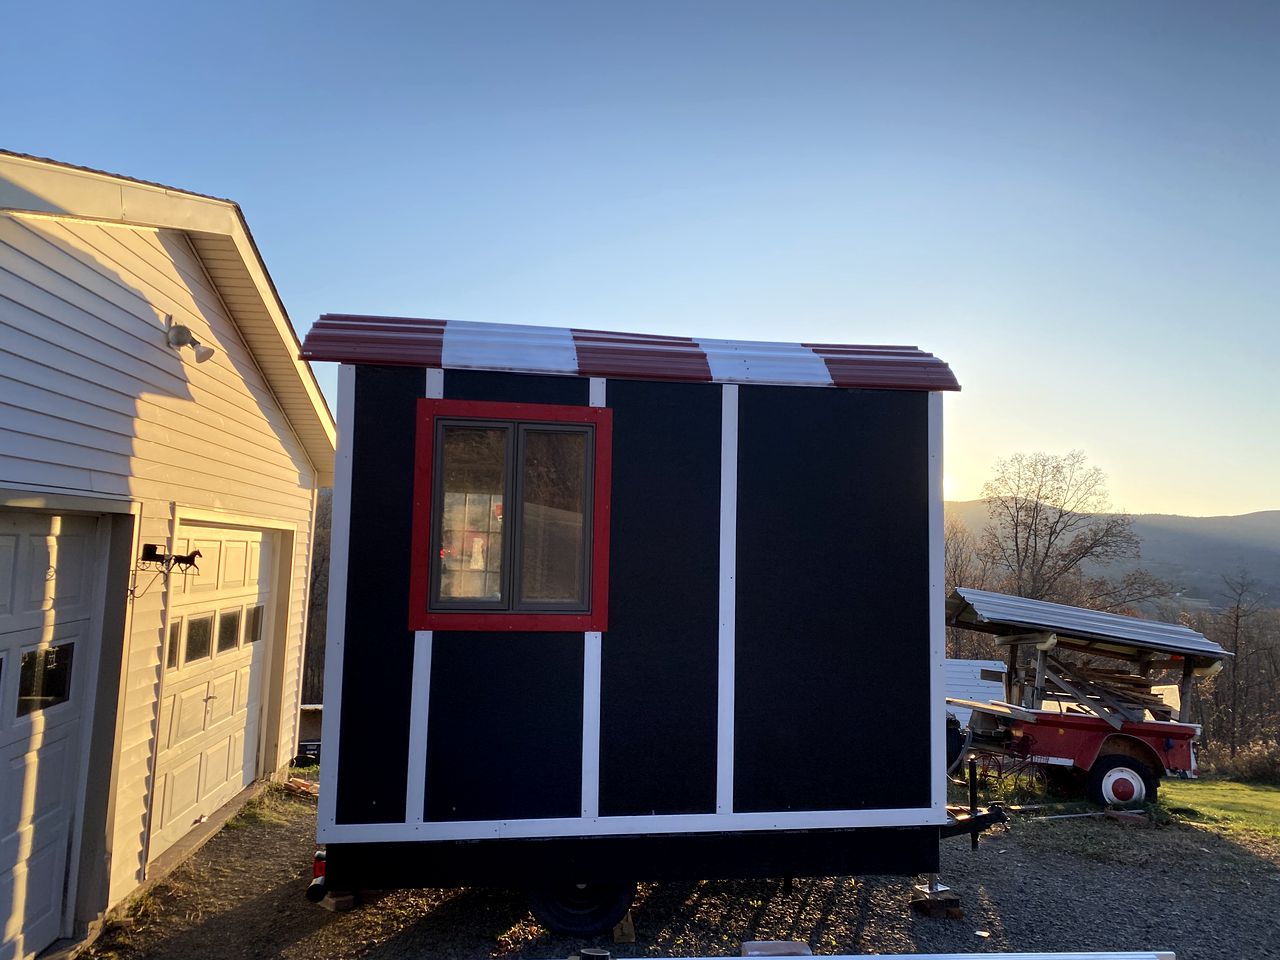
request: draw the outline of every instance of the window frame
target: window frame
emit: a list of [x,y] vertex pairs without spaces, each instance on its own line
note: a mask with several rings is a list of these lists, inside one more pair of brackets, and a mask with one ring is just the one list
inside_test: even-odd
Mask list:
[[[412,525],[409,627],[415,630],[570,632],[607,630],[609,531],[611,478],[612,410],[601,407],[427,399],[418,399]],[[588,460],[587,511],[590,516],[586,571],[587,609],[566,611],[553,605],[526,604],[527,609],[484,609],[468,603],[468,610],[450,610],[451,602],[432,607],[434,569],[432,550],[438,535],[433,527],[438,498],[443,496],[435,468],[439,458],[437,421],[482,425],[485,421],[510,427],[509,455],[516,459],[507,466],[518,475],[522,447],[519,424],[593,428],[592,454]],[[520,574],[516,560],[510,572],[510,603],[517,604]],[[503,555],[514,558],[515,539],[504,532]],[[519,523],[522,511],[504,503],[504,515]]]

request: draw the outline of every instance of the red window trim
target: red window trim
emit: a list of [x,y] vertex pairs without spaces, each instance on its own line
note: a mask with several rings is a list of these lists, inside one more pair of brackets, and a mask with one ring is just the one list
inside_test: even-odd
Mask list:
[[[612,428],[612,411],[607,408],[496,402],[418,399],[412,532],[409,627],[414,630],[582,632],[607,630]],[[595,426],[590,611],[585,613],[489,612],[438,612],[429,609],[435,420],[439,417],[582,424]]]

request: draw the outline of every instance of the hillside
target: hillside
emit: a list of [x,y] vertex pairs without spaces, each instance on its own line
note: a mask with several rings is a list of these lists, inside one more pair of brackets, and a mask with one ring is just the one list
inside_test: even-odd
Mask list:
[[[1222,576],[1244,569],[1258,582],[1260,590],[1268,595],[1269,605],[1280,606],[1280,510],[1225,517],[1190,517],[1155,514],[1135,514],[1134,531],[1142,540],[1141,560],[1116,562],[1103,569],[1116,572],[1143,567],[1174,585],[1185,597],[1205,599],[1215,606],[1222,601]],[[947,517],[957,517],[977,535],[987,521],[986,506],[981,500],[946,503]]]

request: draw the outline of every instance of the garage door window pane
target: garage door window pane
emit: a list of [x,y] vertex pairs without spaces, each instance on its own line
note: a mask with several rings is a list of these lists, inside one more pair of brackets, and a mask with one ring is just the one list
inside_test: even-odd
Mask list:
[[588,436],[585,431],[564,432],[541,429],[525,429],[522,447],[520,557],[519,574],[521,603],[583,605],[586,594],[586,546]]
[[173,669],[177,667],[179,662],[179,646],[181,635],[182,619],[176,619],[170,623],[167,645],[166,664],[166,669]]
[[489,428],[446,425],[443,429],[440,449],[442,486],[439,562],[438,599],[445,602],[462,601],[499,603],[503,601],[503,512],[509,430],[505,427]]
[[213,623],[213,614],[208,614],[191,618],[188,623],[184,663],[207,658],[211,651]]
[[239,637],[241,618],[241,608],[224,611],[219,616],[217,647],[218,652],[234,649],[239,645]]
[[258,605],[253,607],[249,608],[246,622],[245,639],[246,644],[258,642],[261,638],[262,627],[263,605]]
[[21,656],[17,715],[22,716],[45,709],[69,700],[74,643],[64,643],[47,649],[22,652]]

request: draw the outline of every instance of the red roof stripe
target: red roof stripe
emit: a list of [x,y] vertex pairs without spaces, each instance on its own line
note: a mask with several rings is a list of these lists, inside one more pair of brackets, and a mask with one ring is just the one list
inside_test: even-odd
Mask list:
[[573,329],[572,333],[578,360],[579,373],[584,376],[611,376],[623,378],[710,382],[712,378],[706,355],[700,347],[688,338],[651,337],[642,335],[619,334]]
[[303,342],[300,356],[306,360],[432,367],[441,367],[444,332],[447,321],[434,319],[325,314],[321,316]]
[[959,389],[959,385],[948,366],[930,354],[913,347],[870,348],[840,345],[809,345],[825,362],[833,383],[836,387],[876,389]]

